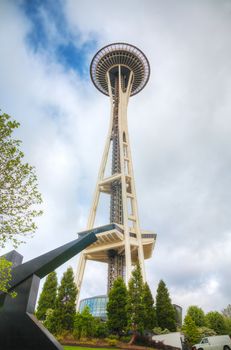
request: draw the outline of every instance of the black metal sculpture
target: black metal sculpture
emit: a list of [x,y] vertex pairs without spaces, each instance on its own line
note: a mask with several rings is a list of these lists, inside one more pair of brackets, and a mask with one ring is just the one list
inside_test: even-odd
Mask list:
[[33,314],[34,313],[40,279],[44,277],[51,272],[91,244],[97,240],[96,234],[115,228],[113,224],[111,224],[83,232],[81,232],[81,237],[60,247],[27,262],[21,265],[22,257],[16,250],[5,255],[7,259],[13,261],[12,278],[8,292],[15,291],[18,297],[13,298],[9,295],[4,293],[0,294],[0,350],[62,350],[63,348],[58,342],[40,322],[36,318]]

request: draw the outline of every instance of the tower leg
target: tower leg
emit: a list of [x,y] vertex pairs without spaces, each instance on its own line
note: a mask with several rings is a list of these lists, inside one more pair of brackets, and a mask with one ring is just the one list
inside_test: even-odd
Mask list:
[[84,272],[86,264],[86,258],[84,253],[81,253],[80,256],[79,260],[78,265],[77,271],[75,279],[76,280],[77,292],[76,304],[78,308],[79,298],[80,292],[83,279]]

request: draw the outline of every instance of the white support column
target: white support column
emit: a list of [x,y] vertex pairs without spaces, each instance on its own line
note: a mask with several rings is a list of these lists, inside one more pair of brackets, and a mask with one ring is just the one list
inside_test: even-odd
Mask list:
[[[113,101],[111,96],[110,94],[111,100],[111,112],[109,129],[103,154],[99,171],[96,187],[93,199],[92,205],[89,216],[87,225],[87,229],[93,228],[95,220],[97,208],[98,206],[100,196],[100,192],[99,183],[103,180],[104,176],[109,153],[111,140],[110,139],[112,131],[113,117]],[[111,85],[109,89],[111,92]],[[110,86],[110,81],[109,84]]]
[[[113,119],[113,99],[111,86],[109,78],[109,74],[107,73],[108,82],[108,86],[110,94],[111,109],[110,118],[110,123],[108,133],[101,163],[99,171],[98,176],[97,182],[93,198],[92,204],[88,218],[87,229],[90,229],[94,227],[94,224],[97,210],[100,196],[100,192],[99,183],[104,179],[105,171],[106,166],[109,154],[111,139],[110,141],[112,131]],[[84,253],[81,253],[80,256],[79,260],[75,279],[78,292],[76,301],[76,305],[78,306],[79,298],[80,291],[83,279],[86,263],[86,258]]]
[[129,163],[131,176],[131,184],[133,197],[132,202],[132,208],[135,219],[136,219],[134,223],[135,232],[137,236],[138,246],[138,257],[144,282],[146,282],[146,276],[144,264],[144,255],[143,250],[142,239],[139,221],[138,210],[136,193],[135,186],[134,176],[132,160],[130,146],[129,137],[127,133],[128,141],[128,157],[130,161]]
[[120,152],[121,170],[121,174],[122,196],[123,208],[124,230],[125,252],[126,276],[126,284],[128,285],[129,280],[131,276],[132,267],[131,256],[131,252],[130,237],[128,219],[127,197],[126,193],[127,193],[126,183],[125,162],[124,156],[123,137],[123,131],[124,119],[126,118],[127,104],[126,94],[122,92],[121,77],[121,68],[119,65],[119,106],[118,110],[119,128]]
[[[132,199],[131,197],[132,212],[134,220],[134,227],[137,238],[138,244],[138,257],[144,282],[146,281],[146,277],[144,263],[144,256],[143,251],[142,238],[140,229],[138,213],[137,200],[135,188],[134,174],[133,169],[131,152],[130,145],[128,129],[127,122],[127,107],[130,95],[132,84],[133,73],[131,71],[126,91],[121,93],[123,102],[122,104],[123,108],[122,119],[122,128],[123,126],[122,134],[125,133],[126,137],[126,141],[127,157],[128,161],[129,173],[131,180],[131,187]],[[126,195],[126,210],[127,208],[127,197]],[[125,160],[123,158],[123,164],[125,164]],[[124,151],[123,156],[124,158]],[[126,193],[127,195],[127,190]]]
[[75,278],[75,281],[77,289],[76,305],[78,309],[79,300],[79,297],[82,284],[83,278],[84,273],[86,264],[86,258],[84,253],[82,251],[79,258],[78,266]]

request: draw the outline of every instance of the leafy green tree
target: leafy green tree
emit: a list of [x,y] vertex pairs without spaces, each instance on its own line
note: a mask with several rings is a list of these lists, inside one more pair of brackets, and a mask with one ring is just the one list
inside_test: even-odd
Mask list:
[[200,339],[205,338],[203,337],[214,336],[218,334],[214,331],[214,330],[204,326],[203,327],[199,327],[198,330],[200,335]]
[[226,330],[225,321],[223,315],[216,311],[212,311],[208,313],[207,313],[205,317],[207,326],[212,329],[219,335],[221,335],[226,334]]
[[87,307],[86,305],[81,314],[82,322],[82,328],[81,337],[88,338],[93,336],[95,332],[95,320],[91,313],[90,314],[90,310],[88,306]]
[[108,330],[106,322],[103,322],[98,319],[93,317],[88,306],[86,306],[81,313],[77,312],[74,319],[74,329],[73,333],[74,337],[78,339],[85,338],[97,337],[98,338],[106,337],[108,334]]
[[224,317],[224,319],[226,332],[225,333],[231,336],[231,318],[229,317],[222,316]]
[[34,233],[36,229],[34,218],[42,213],[41,211],[35,209],[35,205],[41,204],[42,200],[37,187],[37,179],[34,168],[27,163],[23,163],[23,159],[24,155],[20,148],[21,141],[14,139],[12,136],[13,131],[19,127],[19,123],[10,119],[10,116],[6,114],[2,114],[0,117],[0,195],[1,199],[0,204],[0,246],[3,248],[6,242],[11,242],[15,247],[22,242],[22,236],[28,235]]
[[171,331],[175,331],[176,329],[176,325],[175,310],[171,302],[171,301],[168,290],[163,280],[160,280],[157,290],[156,303],[156,310],[157,322],[158,326],[162,328],[163,329],[167,328]]
[[[74,282],[74,277],[73,270],[70,266],[63,275],[60,286],[58,288],[58,292],[55,304],[55,308],[52,316],[55,321],[55,327],[54,334],[60,334],[64,331],[72,331],[74,324],[74,319],[76,312],[76,300],[77,290],[76,286]],[[53,321],[51,319],[51,324]]]
[[[7,242],[12,242],[14,247],[18,246],[22,241],[22,236],[35,232],[36,228],[33,218],[43,213],[35,209],[34,205],[42,203],[41,196],[37,188],[37,180],[34,169],[27,163],[23,163],[23,159],[24,155],[20,149],[20,145],[21,141],[16,140],[12,137],[13,131],[19,127],[19,123],[10,119],[10,116],[6,114],[0,114],[0,202],[0,248],[5,246]],[[2,257],[0,260],[0,291],[7,292],[8,284],[11,277],[11,263]],[[15,292],[10,294],[14,296]]]
[[94,336],[96,323],[94,318],[90,312],[90,310],[88,306],[86,306],[81,313],[76,313],[74,320],[74,333],[73,331],[74,336],[78,339],[84,338],[88,338]]
[[187,342],[190,346],[197,343],[200,339],[200,334],[194,321],[191,317],[190,315],[186,315],[184,321],[184,323],[182,327],[182,330],[185,335],[186,340]]
[[94,337],[99,338],[104,338],[108,336],[109,335],[109,331],[107,322],[101,321],[99,318],[95,318]]
[[[0,257],[0,291],[6,293],[8,292],[8,289],[10,286],[9,282],[11,278],[11,272],[12,262],[8,261],[5,257]],[[16,296],[16,293],[14,292],[10,292],[12,293],[8,293],[13,297]]]
[[137,336],[138,333],[143,333],[144,327],[144,316],[143,293],[143,286],[144,288],[143,282],[140,265],[138,263],[136,267],[132,272],[132,275],[128,285],[128,308],[127,306],[128,314],[128,324],[133,333],[133,336],[130,342],[132,344],[135,340]]
[[144,329],[148,331],[154,330],[152,329],[157,326],[156,311],[154,305],[154,300],[150,289],[147,283],[147,281],[144,285],[143,290],[143,296],[144,316]]
[[53,309],[55,308],[55,304],[57,291],[58,282],[57,281],[57,275],[55,271],[49,274],[46,279],[43,288],[42,292],[41,292],[36,313],[37,318],[40,320],[45,320],[46,317],[46,313],[48,309]]
[[187,315],[189,315],[195,323],[197,327],[201,327],[205,326],[205,315],[202,309],[197,306],[192,305],[192,306],[189,307],[187,311]]
[[127,312],[127,303],[128,295],[125,283],[121,277],[120,277],[115,280],[111,289],[109,293],[109,299],[107,304],[107,308],[108,326],[112,333],[117,333],[115,334],[121,335],[125,330],[127,326],[128,321]]

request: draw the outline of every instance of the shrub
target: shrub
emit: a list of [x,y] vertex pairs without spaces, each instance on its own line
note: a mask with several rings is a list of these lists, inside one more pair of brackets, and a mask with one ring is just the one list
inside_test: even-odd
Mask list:
[[107,323],[99,320],[100,319],[95,319],[95,326],[94,333],[94,337],[100,338],[104,338],[108,336],[109,335],[109,331],[108,328]]
[[109,346],[117,346],[118,342],[118,340],[116,339],[106,338],[106,340]]
[[130,341],[131,337],[132,336],[123,336],[119,339],[123,342],[128,343]]
[[119,339],[119,336],[115,334],[110,334],[108,337],[108,339],[112,339],[117,340]]
[[199,327],[198,329],[200,336],[200,338],[211,336],[217,335],[217,334],[213,329],[205,327]]
[[171,332],[167,329],[168,328],[163,329],[160,327],[155,327],[153,330],[154,334],[159,335],[163,334],[167,334]]

